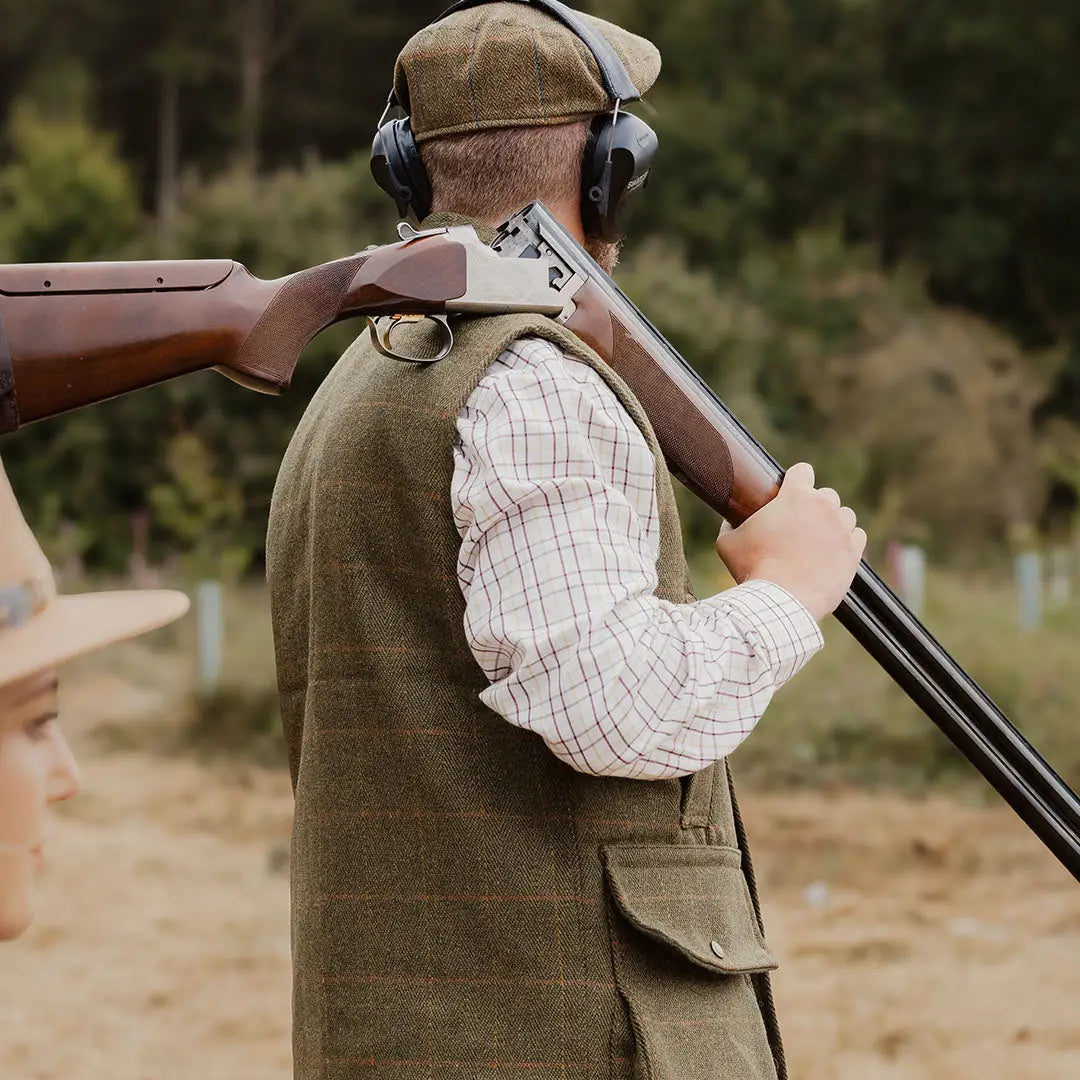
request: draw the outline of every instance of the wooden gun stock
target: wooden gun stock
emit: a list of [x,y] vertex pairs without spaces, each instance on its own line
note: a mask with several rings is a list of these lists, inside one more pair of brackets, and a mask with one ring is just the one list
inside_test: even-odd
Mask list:
[[0,435],[25,424],[199,370],[213,368],[245,387],[272,394],[286,390],[303,349],[322,329],[344,318],[395,314],[436,315],[467,292],[469,259],[465,244],[444,234],[434,234],[374,249],[270,281],[256,278],[240,264],[229,260],[0,265]]

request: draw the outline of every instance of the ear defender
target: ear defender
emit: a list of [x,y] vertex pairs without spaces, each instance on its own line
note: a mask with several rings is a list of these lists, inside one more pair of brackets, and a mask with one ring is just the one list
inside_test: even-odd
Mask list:
[[408,117],[386,120],[386,114],[397,105],[392,94],[373,141],[371,160],[371,171],[378,185],[394,199],[401,217],[406,218],[411,208],[419,221],[430,213],[432,199],[430,183],[420,155],[418,146],[412,133]]
[[612,113],[598,115],[592,122],[585,152],[582,174],[582,217],[586,235],[615,243],[624,232],[628,219],[627,204],[635,193],[646,186],[650,168],[658,150],[658,137],[652,128],[638,116],[617,110]]

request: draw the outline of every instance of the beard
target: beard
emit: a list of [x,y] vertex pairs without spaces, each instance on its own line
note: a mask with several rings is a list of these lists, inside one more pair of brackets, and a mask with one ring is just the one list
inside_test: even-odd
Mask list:
[[595,238],[587,237],[583,246],[588,253],[602,268],[606,273],[611,274],[618,264],[623,241],[609,242]]

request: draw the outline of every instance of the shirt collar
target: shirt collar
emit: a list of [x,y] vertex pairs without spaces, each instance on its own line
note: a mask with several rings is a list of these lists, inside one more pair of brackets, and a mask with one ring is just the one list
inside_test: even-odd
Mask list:
[[497,234],[497,229],[464,215],[451,212],[440,211],[429,215],[420,224],[420,231],[465,225],[469,225],[475,228],[482,243],[489,245],[493,242]]

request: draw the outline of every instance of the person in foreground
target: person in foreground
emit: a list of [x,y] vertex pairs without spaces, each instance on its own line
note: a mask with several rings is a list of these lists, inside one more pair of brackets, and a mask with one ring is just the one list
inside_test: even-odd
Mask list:
[[[281,465],[269,522],[268,568],[282,709],[296,799],[292,872],[295,1074],[303,1080],[535,1077],[539,1080],[756,1080],[787,1075],[767,974],[777,964],[765,944],[747,843],[724,759],[752,731],[775,692],[823,645],[818,623],[846,594],[867,541],[852,512],[803,462],[789,470],[777,499],[716,542],[737,586],[699,601],[691,592],[672,486],[648,419],[627,386],[589,349],[551,319],[511,315],[460,320],[451,356],[428,366],[383,359],[363,336],[346,352],[312,400]],[[396,61],[395,94],[407,110],[432,202],[422,207],[423,178],[409,177],[424,229],[471,221],[489,243],[498,223],[530,201],[542,200],[603,264],[614,265],[616,245],[586,233],[582,189],[591,123],[614,106],[588,33],[597,32],[642,92],[659,74],[659,55],[648,41],[586,15],[584,35],[535,5],[502,1],[455,11],[412,37]]]
[[0,462],[0,941],[18,938],[32,922],[34,877],[43,862],[50,804],[72,797],[80,787],[79,770],[58,724],[58,667],[65,661],[163,625],[183,615],[189,604],[183,593],[164,591],[122,591],[58,597],[49,564],[26,524]]

